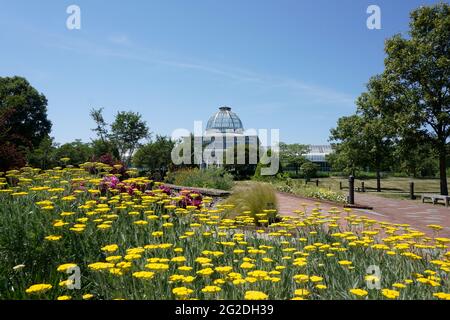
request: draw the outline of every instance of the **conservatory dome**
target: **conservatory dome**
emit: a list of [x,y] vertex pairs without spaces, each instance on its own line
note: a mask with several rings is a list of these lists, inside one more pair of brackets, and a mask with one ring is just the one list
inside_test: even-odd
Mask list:
[[236,114],[237,113],[232,112],[230,107],[219,107],[219,111],[212,116],[207,123],[206,132],[208,134],[220,132],[221,133],[229,133],[242,134],[244,131],[242,123],[240,119]]

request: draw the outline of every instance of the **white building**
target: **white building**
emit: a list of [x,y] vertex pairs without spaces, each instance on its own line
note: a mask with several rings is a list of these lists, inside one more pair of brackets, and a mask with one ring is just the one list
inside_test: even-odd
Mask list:
[[204,157],[203,161],[205,166],[214,165],[222,165],[223,160],[222,160],[226,150],[230,150],[234,146],[243,146],[248,145],[258,147],[258,139],[257,135],[248,135],[245,131],[242,122],[236,113],[232,112],[230,107],[225,106],[219,108],[219,111],[212,115],[208,121],[202,140],[205,147]]
[[308,153],[307,153],[303,156],[308,160],[318,165],[320,171],[330,171],[330,167],[326,157],[333,152],[331,145],[311,145],[310,144]]

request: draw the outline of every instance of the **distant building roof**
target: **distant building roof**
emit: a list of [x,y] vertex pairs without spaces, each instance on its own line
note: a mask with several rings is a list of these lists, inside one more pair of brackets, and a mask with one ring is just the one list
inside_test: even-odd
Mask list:
[[236,113],[232,112],[230,107],[221,107],[218,112],[215,113],[209,120],[207,124],[206,131],[207,134],[216,132],[225,133],[235,133],[242,134],[244,130],[242,123],[240,119]]
[[326,156],[332,153],[333,151],[331,145],[310,145],[309,147],[309,151],[303,156],[308,160],[314,162],[326,162]]

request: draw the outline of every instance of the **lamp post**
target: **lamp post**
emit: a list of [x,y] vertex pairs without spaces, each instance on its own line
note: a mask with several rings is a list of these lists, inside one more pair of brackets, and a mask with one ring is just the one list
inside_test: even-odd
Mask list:
[[348,180],[349,182],[349,190],[348,203],[353,205],[355,203],[354,192],[354,176],[352,175],[350,175]]
[[414,193],[414,182],[410,182],[410,198],[411,200],[415,200],[416,198],[416,197]]

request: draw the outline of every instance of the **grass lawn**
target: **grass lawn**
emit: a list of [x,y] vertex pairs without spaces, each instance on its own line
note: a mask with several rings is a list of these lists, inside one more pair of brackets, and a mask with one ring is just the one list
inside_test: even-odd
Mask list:
[[[439,179],[416,179],[406,178],[388,177],[381,180],[382,193],[376,192],[376,179],[364,179],[366,180],[355,179],[355,188],[361,187],[361,182],[364,181],[366,192],[390,198],[409,198],[409,184],[412,180],[415,184],[415,196],[419,195],[423,193],[433,193],[440,194]],[[337,177],[331,177],[327,178],[319,178],[319,187],[330,189],[334,191],[339,191],[339,183],[342,182],[343,190],[341,191],[347,193],[348,187],[348,179]],[[315,185],[315,179],[308,183],[311,185]],[[303,180],[295,180],[299,182],[304,183]]]

